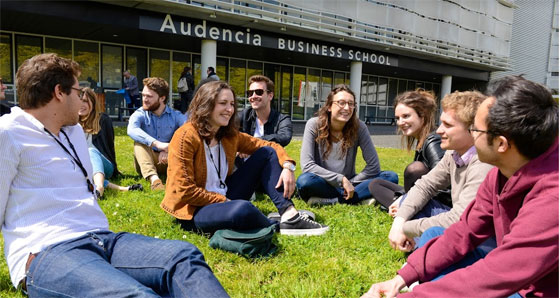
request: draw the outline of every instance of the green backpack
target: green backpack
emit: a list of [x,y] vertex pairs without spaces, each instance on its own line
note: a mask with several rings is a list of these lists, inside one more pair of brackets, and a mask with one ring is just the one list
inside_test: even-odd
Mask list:
[[276,225],[272,225],[267,228],[238,231],[225,229],[216,231],[210,240],[209,245],[213,248],[217,248],[242,255],[247,258],[267,257],[275,253],[278,248],[272,243],[272,239],[276,230]]

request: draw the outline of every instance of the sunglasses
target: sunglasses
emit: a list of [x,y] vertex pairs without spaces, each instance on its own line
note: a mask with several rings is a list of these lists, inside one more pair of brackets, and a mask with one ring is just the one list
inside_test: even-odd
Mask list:
[[[261,89],[256,89],[254,90],[248,90],[246,91],[247,97],[250,97],[254,95],[252,94],[256,94],[258,96],[262,96],[264,94],[265,90]],[[270,90],[266,90],[266,92],[270,92]]]

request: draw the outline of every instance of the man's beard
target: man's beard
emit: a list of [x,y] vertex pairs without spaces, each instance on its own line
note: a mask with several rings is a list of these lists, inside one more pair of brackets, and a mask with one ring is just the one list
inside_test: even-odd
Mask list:
[[160,105],[161,105],[159,101],[157,101],[151,105],[146,107],[145,110],[150,111],[152,112],[157,110],[158,108],[159,110]]

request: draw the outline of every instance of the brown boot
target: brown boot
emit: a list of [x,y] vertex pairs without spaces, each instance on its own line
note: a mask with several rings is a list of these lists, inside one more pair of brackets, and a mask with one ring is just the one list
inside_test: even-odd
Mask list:
[[165,186],[161,180],[159,179],[157,179],[151,183],[151,189],[157,191],[163,191],[165,190]]

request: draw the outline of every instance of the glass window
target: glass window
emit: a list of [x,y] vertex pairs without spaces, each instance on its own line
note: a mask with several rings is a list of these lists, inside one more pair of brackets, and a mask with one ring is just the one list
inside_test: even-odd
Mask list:
[[246,98],[245,94],[246,86],[247,77],[246,79],[246,60],[230,59],[230,73],[229,77],[231,86],[234,91],[237,98],[237,108],[244,108],[246,103]]
[[263,74],[263,63],[259,62],[252,61],[248,61],[247,66],[247,79],[254,75],[259,75]]
[[332,89],[333,85],[333,72],[331,71],[327,71],[323,70],[322,72],[321,83],[321,92],[320,99],[322,103],[326,102],[326,98]]
[[291,109],[290,99],[291,93],[290,95],[291,90],[292,80],[292,72],[293,66],[282,66],[282,77],[280,89],[281,93],[274,96],[278,97],[280,102],[280,112],[287,115],[290,115]]
[[99,44],[94,42],[74,41],[74,60],[80,64],[82,72],[80,78],[80,83],[88,84],[89,77],[96,82],[99,82]]
[[0,75],[5,83],[13,83],[12,60],[12,42],[10,34],[0,34]]
[[140,48],[136,48],[126,47],[126,65],[125,69],[129,70],[131,74],[136,76],[138,81],[139,89],[140,93],[143,89],[143,81],[147,76],[147,50]]
[[396,79],[390,78],[388,84],[389,84],[388,97],[388,101],[387,105],[389,106],[393,106],[394,105],[394,101],[398,93],[398,80]]
[[376,104],[377,96],[377,83],[378,77],[374,76],[369,76],[368,85],[366,96],[367,102],[365,102],[369,105],[374,105]]
[[432,83],[424,83],[424,86],[425,90],[430,91],[432,90]]
[[69,59],[72,59],[72,40],[68,39],[53,38],[47,37],[45,39],[45,53],[56,53],[58,56]]
[[345,84],[345,74],[340,72],[335,72],[334,77],[334,85]]
[[170,77],[169,79],[170,73],[170,51],[154,50],[150,50],[150,77],[160,77],[164,79],[169,83]]
[[365,114],[365,108],[367,103],[368,89],[368,76],[366,75],[362,75],[362,79],[360,88],[361,88],[360,92],[359,109],[360,110],[359,117],[360,119],[364,119],[363,117]]
[[299,67],[295,67],[294,72],[293,78],[294,86],[293,84],[292,108],[293,112],[292,119],[297,120],[304,120],[305,97],[306,85],[306,69]]
[[405,80],[398,80],[398,94],[402,93],[407,91],[407,81]]
[[379,80],[377,91],[377,105],[382,106],[386,106],[387,104],[387,89],[388,79],[386,78],[380,77]]
[[217,60],[216,73],[220,79],[221,80],[228,82],[229,82],[228,73],[228,60],[230,59],[224,58],[217,58]]
[[113,88],[118,89],[122,88],[123,76],[122,78],[123,68],[123,53],[122,55],[123,48],[120,46],[102,45],[102,86],[105,88]]
[[416,82],[414,81],[409,80],[407,83],[407,89],[405,90],[409,91],[412,91],[416,89]]
[[320,75],[321,71],[318,69],[308,69],[308,73],[306,85],[306,95],[305,100],[306,112],[305,110],[306,115],[305,120],[309,119],[313,117],[314,113],[319,110],[320,106],[321,98],[320,90],[319,86],[320,82]]
[[271,108],[273,108],[279,111],[280,110],[279,101],[281,80],[282,80],[281,73],[281,67],[280,65],[272,64],[264,64],[264,75],[271,79],[275,84],[274,97],[271,103]]
[[172,92],[174,93],[178,92],[177,89],[177,85],[181,75],[185,67],[191,67],[191,55],[186,53],[174,52],[173,51],[172,72],[172,82],[170,82],[170,86],[172,86]]
[[[193,55],[192,57],[194,66],[193,71],[195,86],[198,86],[199,81],[200,83],[202,73],[201,72],[201,56],[199,55]],[[204,73],[204,78],[206,78],[206,70]]]
[[16,35],[16,49],[17,69],[25,60],[42,53],[42,37]]

